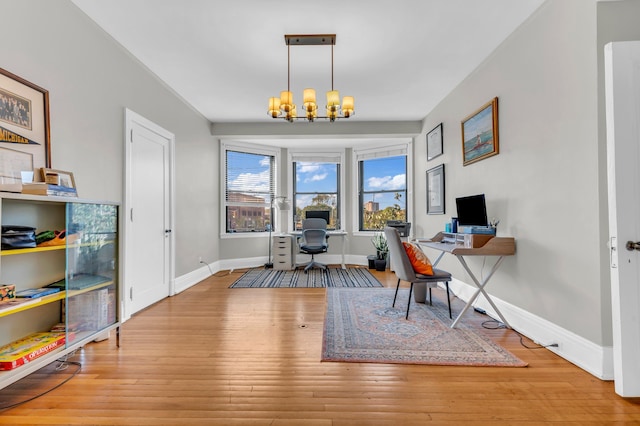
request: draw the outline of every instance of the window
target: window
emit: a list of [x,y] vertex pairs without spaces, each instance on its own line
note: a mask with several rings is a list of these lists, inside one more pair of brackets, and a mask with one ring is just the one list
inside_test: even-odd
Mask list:
[[291,154],[292,166],[292,198],[294,210],[293,215],[293,228],[297,230],[302,229],[302,220],[306,218],[307,211],[314,210],[329,211],[328,229],[340,229],[341,205],[341,165],[342,155],[338,153],[328,153],[316,154],[295,152]]
[[272,220],[273,210],[271,202],[275,189],[275,167],[278,154],[274,151],[254,149],[243,146],[234,146],[223,144],[223,174],[224,187],[223,192],[223,212],[225,233],[229,234],[268,231],[276,222]]
[[358,212],[359,231],[371,231],[383,229],[388,220],[408,221],[408,184],[407,180],[408,170],[408,148],[404,145],[376,150],[356,151],[354,156],[357,162],[359,207]]

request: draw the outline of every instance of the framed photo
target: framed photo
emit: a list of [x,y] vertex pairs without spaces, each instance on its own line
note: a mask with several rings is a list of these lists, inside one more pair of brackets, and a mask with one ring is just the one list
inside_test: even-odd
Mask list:
[[477,111],[463,120],[461,124],[462,130],[462,141],[463,163],[464,166],[498,154],[499,150],[498,125],[498,99],[497,97],[484,105]]
[[426,174],[427,182],[427,214],[445,214],[445,176],[444,163],[431,169],[427,170]]
[[440,124],[433,129],[428,133],[426,137],[427,143],[427,162],[443,154],[443,126],[441,122]]
[[49,100],[48,91],[37,86],[5,70],[0,67],[0,186],[21,183],[21,171],[34,171],[39,168],[50,167],[50,138],[49,115]]
[[72,172],[46,168],[41,168],[41,177],[43,182],[49,183],[69,188],[77,189],[76,186],[73,174]]

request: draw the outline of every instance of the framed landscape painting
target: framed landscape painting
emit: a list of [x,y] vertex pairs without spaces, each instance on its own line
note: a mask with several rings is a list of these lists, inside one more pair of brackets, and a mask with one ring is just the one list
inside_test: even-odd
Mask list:
[[484,105],[478,110],[463,120],[461,124],[462,130],[462,140],[463,162],[464,166],[498,154],[499,150],[498,125],[498,98],[496,97]]

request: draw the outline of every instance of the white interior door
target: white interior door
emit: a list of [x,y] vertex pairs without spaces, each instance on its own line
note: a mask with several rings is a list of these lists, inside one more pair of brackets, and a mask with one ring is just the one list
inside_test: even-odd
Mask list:
[[125,311],[125,318],[150,305],[172,294],[174,282],[173,271],[172,196],[173,190],[172,179],[174,135],[127,109],[126,114],[127,129],[126,144],[126,198],[124,211],[125,235]]
[[[611,262],[610,266],[612,294],[614,377],[616,393],[625,397],[640,397],[640,245],[635,245],[640,239],[640,42],[616,42],[605,45],[605,68],[607,131],[608,170]],[[627,249],[627,241],[632,243]]]

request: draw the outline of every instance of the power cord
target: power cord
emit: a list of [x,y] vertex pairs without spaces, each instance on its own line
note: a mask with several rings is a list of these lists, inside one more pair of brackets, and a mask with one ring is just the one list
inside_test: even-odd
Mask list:
[[[554,343],[546,345],[537,344],[537,346],[529,346],[525,344],[523,339],[523,335],[515,329],[511,328],[511,330],[519,336],[520,344],[524,347],[528,349],[542,349],[552,347],[559,347],[558,343]],[[507,329],[506,325],[500,321],[494,319],[490,319],[483,322],[481,324],[483,328],[492,330],[499,329]],[[485,311],[479,308],[474,308],[475,311],[480,313],[486,315]]]
[[214,274],[209,263],[205,262],[202,260],[200,260],[201,265],[202,264],[205,264],[208,268],[210,272],[211,275],[215,275]]
[[82,367],[82,363],[75,361],[70,361],[65,358],[55,361],[60,363],[55,369],[59,371],[67,369],[70,365],[74,365],[78,368],[67,378],[57,385],[39,394],[25,400],[12,404],[5,406],[0,406],[0,411],[10,409],[34,400],[51,392],[56,389],[57,389],[69,381],[79,373]]

